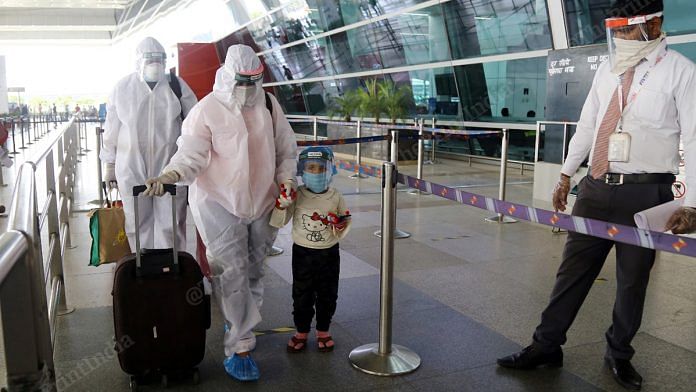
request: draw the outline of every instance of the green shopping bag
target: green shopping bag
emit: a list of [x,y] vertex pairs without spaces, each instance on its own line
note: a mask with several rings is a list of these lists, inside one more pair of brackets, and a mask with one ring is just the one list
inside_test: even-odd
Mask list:
[[117,202],[110,203],[107,196],[107,203],[106,207],[94,209],[87,214],[90,220],[89,226],[92,243],[89,265],[96,266],[103,264],[116,262],[125,256],[131,254],[130,246],[125,231],[125,215],[121,204]]

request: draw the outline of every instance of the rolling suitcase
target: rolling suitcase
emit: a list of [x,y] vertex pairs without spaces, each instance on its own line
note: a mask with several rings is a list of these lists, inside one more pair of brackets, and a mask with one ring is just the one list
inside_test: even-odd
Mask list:
[[[200,380],[196,366],[204,359],[206,331],[210,326],[210,297],[204,294],[203,277],[199,266],[191,254],[178,251],[177,236],[173,229],[173,249],[140,249],[140,232],[136,223],[136,243],[135,254],[128,255],[119,261],[114,274],[113,298],[116,350],[121,368],[131,376],[130,386],[133,391],[137,390],[139,382],[154,375],[160,375],[163,387],[167,386],[169,377],[192,376],[195,384]],[[172,195],[172,210],[173,228],[176,228],[175,186],[165,185],[165,191]],[[137,196],[145,190],[145,186],[133,187],[135,221],[139,222]]]

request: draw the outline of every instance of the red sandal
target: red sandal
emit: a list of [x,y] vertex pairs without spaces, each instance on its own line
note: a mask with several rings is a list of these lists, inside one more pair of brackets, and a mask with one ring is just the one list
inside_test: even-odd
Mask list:
[[[299,353],[305,350],[307,345],[307,338],[302,339],[297,337],[293,335],[290,341],[292,345],[288,344],[286,347],[288,353]],[[301,348],[296,348],[296,346],[302,344]]]
[[[324,337],[317,337],[317,341],[319,345],[317,349],[321,352],[330,352],[334,350],[335,344],[334,344],[330,346],[326,345],[330,342],[334,342],[332,338],[332,336],[328,336]],[[321,346],[323,343],[323,347]]]

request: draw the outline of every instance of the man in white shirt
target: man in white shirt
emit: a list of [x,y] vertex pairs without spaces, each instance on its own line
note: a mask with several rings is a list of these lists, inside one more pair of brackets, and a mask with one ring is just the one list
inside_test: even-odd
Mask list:
[[[663,0],[615,0],[606,23],[611,61],[602,65],[597,72],[585,104],[553,197],[555,210],[565,211],[570,184],[570,178],[589,155],[590,173],[580,181],[578,195],[572,215],[634,226],[633,214],[672,200],[671,186],[679,169],[679,144],[681,135],[685,152],[687,183],[696,184],[696,115],[696,67],[690,60],[667,48],[662,29]],[[611,248],[616,246],[617,288],[612,324],[606,332],[607,346],[605,361],[617,382],[628,389],[641,389],[642,378],[629,362],[635,352],[630,343],[640,326],[649,274],[655,259],[656,251],[572,232],[568,236],[549,305],[542,314],[542,319],[533,336],[533,343],[522,351],[497,360],[500,366],[518,369],[529,369],[544,365],[561,367],[563,363],[562,345],[566,342],[566,334],[592,285],[599,273]],[[676,234],[696,230],[696,189],[692,188],[685,196],[684,205],[670,220],[669,226]]]

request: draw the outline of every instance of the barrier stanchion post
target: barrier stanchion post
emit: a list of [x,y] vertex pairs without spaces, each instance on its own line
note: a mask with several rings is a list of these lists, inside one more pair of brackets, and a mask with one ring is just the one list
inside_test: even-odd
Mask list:
[[[423,177],[424,153],[424,125],[422,117],[418,122],[418,133],[419,137],[418,141],[417,174],[417,178],[422,181]],[[408,193],[416,195],[424,193],[417,189],[413,189]]]
[[[391,130],[391,163],[393,164],[395,169],[398,168],[398,150],[399,130]],[[393,234],[392,238],[397,239],[401,239],[408,238],[412,235],[410,233],[403,231],[395,227],[393,231]],[[379,230],[374,233],[375,236],[382,238],[382,230]],[[395,196],[393,202],[395,210],[396,208],[397,201]]]
[[396,219],[396,191],[397,175],[396,164],[386,161],[383,165],[382,188],[382,204],[381,221],[382,231],[388,234],[382,237],[381,246],[379,338],[379,342],[365,345],[355,348],[349,355],[349,359],[354,367],[368,374],[383,376],[393,376],[413,372],[420,366],[421,360],[418,354],[403,346],[392,344],[393,281],[394,247],[394,235]]
[[20,128],[21,141],[21,145],[20,149],[26,149],[25,142],[24,131],[25,133],[25,119],[23,118],[22,117],[20,125],[21,129]]
[[[430,158],[423,163],[427,165],[432,165],[436,163],[435,160],[435,150],[436,146],[435,145],[436,142],[435,131],[431,132],[431,140],[430,145],[431,149],[430,154]],[[431,120],[431,128],[435,129],[436,123],[436,119],[434,116]]]
[[96,204],[100,206],[104,206],[104,198],[102,186],[103,178],[102,165],[99,157],[101,151],[102,137],[103,129],[99,125],[96,129],[96,151],[98,162],[97,167],[98,181],[97,185],[98,189],[97,190],[99,197],[97,200],[90,202],[92,204]]
[[91,151],[91,149],[89,149],[88,142],[88,138],[87,123],[85,123],[84,126],[84,133],[85,147],[83,151],[86,153]]
[[[501,158],[499,190],[499,200],[505,200],[506,186],[507,162],[507,155],[509,139],[509,129],[502,129],[501,142]],[[517,220],[499,213],[494,216],[484,219],[488,222],[499,223],[515,223]]]
[[[356,144],[356,166],[357,164],[356,172],[349,177],[355,179],[361,179],[369,177],[361,173],[360,168],[362,164],[362,159],[361,144],[360,142]],[[356,133],[358,139],[362,137],[362,121],[357,119]]]
[[316,141],[318,140],[318,121],[316,116],[314,116],[313,119],[313,140]]
[[13,155],[17,155],[16,146],[16,142],[15,131],[16,123],[14,119],[11,122],[12,142],[13,149],[12,154]]

